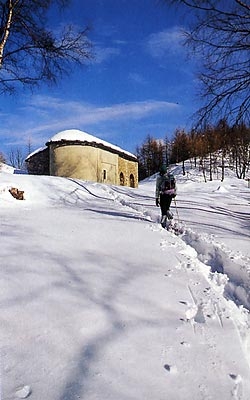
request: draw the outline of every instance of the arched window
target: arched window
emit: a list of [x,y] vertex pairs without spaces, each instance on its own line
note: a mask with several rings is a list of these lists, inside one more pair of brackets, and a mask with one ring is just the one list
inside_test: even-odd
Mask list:
[[132,173],[130,176],[130,187],[134,188],[135,186],[135,181],[134,176]]
[[120,185],[123,186],[124,186],[125,182],[124,175],[121,171],[120,176]]

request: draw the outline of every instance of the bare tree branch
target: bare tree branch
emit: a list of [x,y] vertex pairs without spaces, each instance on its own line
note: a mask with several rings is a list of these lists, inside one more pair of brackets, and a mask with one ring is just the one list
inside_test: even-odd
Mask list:
[[199,96],[204,103],[196,115],[196,120],[200,124],[209,120],[215,121],[215,119],[224,118],[233,123],[238,123],[243,120],[249,125],[250,109],[249,109],[250,97],[250,7],[245,1],[237,0],[226,1],[224,0],[165,0],[166,3],[184,5],[193,10],[190,23],[189,27],[186,31],[186,41],[185,43],[197,58],[197,63],[201,62],[199,75],[198,76],[201,84]]
[[77,30],[72,25],[64,28],[60,33],[54,26],[52,31],[47,28],[46,13],[53,3],[58,3],[59,6],[66,6],[69,0],[6,0],[0,2],[0,93],[13,91],[17,87],[19,82],[23,85],[33,86],[45,81],[54,83],[65,74],[69,73],[72,65],[76,63],[83,64],[92,57],[92,51],[91,44],[87,37],[89,32],[87,27],[81,30]]

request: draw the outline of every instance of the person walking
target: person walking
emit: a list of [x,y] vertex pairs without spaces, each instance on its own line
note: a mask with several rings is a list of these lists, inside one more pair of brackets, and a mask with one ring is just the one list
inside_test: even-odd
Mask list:
[[169,172],[166,165],[162,165],[160,168],[159,173],[156,180],[156,191],[155,189],[156,206],[161,208],[161,224],[163,228],[166,228],[167,220],[171,220],[173,218],[173,214],[170,211],[170,207],[172,200],[176,195],[176,183],[175,178],[173,174]]

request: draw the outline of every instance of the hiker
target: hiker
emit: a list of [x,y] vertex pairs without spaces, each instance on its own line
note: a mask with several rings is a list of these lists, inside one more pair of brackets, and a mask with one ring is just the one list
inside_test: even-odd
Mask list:
[[176,184],[175,179],[173,174],[168,171],[167,167],[164,164],[160,169],[156,181],[156,189],[155,193],[156,201],[156,206],[160,206],[161,210],[161,223],[162,227],[166,227],[167,220],[171,220],[173,218],[173,214],[170,211],[170,207],[172,199],[176,196]]

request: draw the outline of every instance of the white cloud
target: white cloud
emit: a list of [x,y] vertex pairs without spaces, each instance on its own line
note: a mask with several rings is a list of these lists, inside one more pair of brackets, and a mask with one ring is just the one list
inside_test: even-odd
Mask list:
[[106,61],[111,58],[120,54],[120,49],[117,47],[104,47],[96,46],[94,49],[93,53],[94,56],[90,63],[95,64],[99,64]]
[[[105,134],[114,123],[124,127],[134,121],[134,124],[142,126],[151,118],[155,119],[157,124],[163,115],[170,117],[177,114],[180,107],[176,104],[165,101],[150,100],[101,106],[75,101],[69,101],[54,97],[37,95],[23,103],[26,104],[15,113],[15,118],[10,118],[8,124],[2,127],[0,134],[0,142],[5,136],[5,144],[8,146],[27,146],[29,139],[34,147],[39,147],[44,145],[51,136],[65,129],[80,129],[94,135],[100,132],[103,139]],[[112,137],[118,136],[122,133],[120,129]]]
[[106,124],[121,121],[121,124],[127,121],[139,121],[152,116],[172,114],[180,107],[177,104],[164,101],[151,100],[136,102],[114,104],[109,106],[99,106],[73,101],[67,101],[54,97],[37,95],[39,96],[33,96],[31,100],[26,102],[24,107],[17,113],[11,124],[8,128],[9,139],[19,143],[22,137],[23,143],[27,143],[27,138],[31,138],[33,144],[43,145],[52,135],[64,129],[75,128],[90,131],[89,133],[95,134],[96,130],[102,131],[102,124]]
[[151,56],[157,58],[161,58],[169,54],[173,54],[180,53],[183,49],[183,40],[184,38],[182,29],[179,25],[174,27],[166,30],[151,34],[147,41],[146,47]]
[[135,83],[141,84],[145,84],[146,82],[142,75],[136,72],[131,72],[128,77],[130,81],[134,82]]
[[32,106],[36,110],[47,109],[50,115],[50,119],[58,119],[58,116],[63,117],[61,124],[74,121],[81,124],[87,123],[88,124],[95,124],[104,121],[114,120],[115,119],[128,118],[138,119],[143,118],[151,114],[161,112],[166,112],[170,110],[176,109],[177,105],[174,103],[163,101],[150,100],[137,102],[115,104],[108,106],[100,106],[72,101],[64,101],[58,98],[37,96]]

